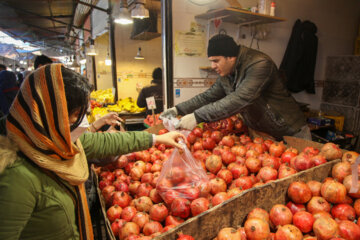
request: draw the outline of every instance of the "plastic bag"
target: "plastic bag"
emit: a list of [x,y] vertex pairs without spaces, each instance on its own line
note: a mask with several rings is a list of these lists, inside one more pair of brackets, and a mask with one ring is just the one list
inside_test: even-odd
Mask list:
[[[160,195],[166,204],[170,205],[175,198],[184,198],[191,201],[202,196],[206,196],[210,191],[209,180],[205,171],[199,161],[194,158],[184,142],[180,142],[183,146],[185,150],[179,151],[176,147],[168,160],[164,162],[156,187]],[[166,126],[169,131],[174,130],[174,119],[170,120],[164,119],[164,126]],[[186,135],[186,132],[181,132],[185,135]]]

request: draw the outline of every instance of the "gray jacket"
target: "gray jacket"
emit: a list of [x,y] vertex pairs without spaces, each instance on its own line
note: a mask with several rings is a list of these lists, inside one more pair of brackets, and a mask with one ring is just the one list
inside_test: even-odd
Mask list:
[[275,63],[266,54],[240,45],[239,52],[236,62],[234,75],[230,76],[220,77],[217,80],[209,89],[187,101],[176,105],[179,114],[183,115],[194,112],[197,122],[211,122],[226,118],[238,113],[241,113],[246,125],[258,131],[261,131],[269,134],[279,140],[286,135],[292,136],[301,130],[299,129],[306,124],[304,115],[301,111],[299,106],[294,99],[286,89],[280,77]]

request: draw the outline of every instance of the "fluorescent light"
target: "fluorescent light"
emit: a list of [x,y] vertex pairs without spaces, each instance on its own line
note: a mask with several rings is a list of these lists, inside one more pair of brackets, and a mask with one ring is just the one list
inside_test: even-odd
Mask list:
[[84,59],[86,58],[82,59],[78,62],[80,62],[80,64],[85,64],[86,63],[86,59]]
[[137,3],[135,8],[131,11],[131,17],[134,18],[142,19],[145,18],[149,18],[149,12],[144,6],[142,3]]
[[115,18],[114,22],[120,24],[125,25],[133,23],[133,21],[127,8],[123,7],[121,7],[119,11],[119,13],[117,17]]
[[96,50],[95,52],[95,48],[93,44],[91,44],[86,53],[86,55],[93,56],[97,55]]

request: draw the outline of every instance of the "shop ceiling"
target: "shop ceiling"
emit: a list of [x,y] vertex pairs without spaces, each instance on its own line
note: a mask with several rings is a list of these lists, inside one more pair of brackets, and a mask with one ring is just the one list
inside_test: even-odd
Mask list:
[[[99,0],[0,0],[0,30],[17,39],[20,39],[31,44],[42,47],[43,49],[50,48],[59,52],[72,52],[76,46],[76,39],[80,39],[78,29],[90,32],[90,29],[83,28],[84,22],[95,7]],[[160,0],[148,0],[146,5],[152,6],[154,1],[160,3]],[[129,6],[135,3],[135,0],[128,0]],[[113,1],[115,5],[119,0]]]

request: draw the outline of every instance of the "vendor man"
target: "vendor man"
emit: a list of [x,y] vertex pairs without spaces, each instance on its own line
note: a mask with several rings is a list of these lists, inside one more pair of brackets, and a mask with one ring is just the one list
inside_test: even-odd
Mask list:
[[294,136],[311,140],[311,135],[304,116],[295,100],[286,89],[279,75],[277,67],[270,57],[265,54],[250,48],[236,44],[232,37],[224,34],[218,34],[211,38],[208,45],[208,57],[211,62],[211,67],[220,75],[214,84],[206,91],[198,95],[163,112],[161,117],[167,117],[179,115],[183,116],[176,127],[191,130],[200,122],[211,122],[226,118],[239,113],[241,114],[246,125],[256,131],[263,132],[273,137],[277,140],[281,140],[283,136]]

